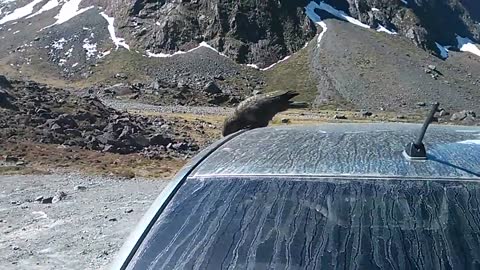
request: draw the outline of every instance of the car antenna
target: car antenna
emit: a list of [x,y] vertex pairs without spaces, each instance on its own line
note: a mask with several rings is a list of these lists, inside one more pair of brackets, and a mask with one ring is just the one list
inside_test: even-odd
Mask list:
[[416,141],[412,143],[407,144],[403,153],[405,157],[409,160],[426,160],[427,156],[425,146],[422,142],[428,127],[433,121],[435,113],[438,111],[439,103],[437,102],[432,105],[431,110],[426,118],[418,137]]

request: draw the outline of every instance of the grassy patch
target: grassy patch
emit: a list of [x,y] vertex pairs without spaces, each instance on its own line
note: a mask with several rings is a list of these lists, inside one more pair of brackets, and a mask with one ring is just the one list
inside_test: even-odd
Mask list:
[[146,75],[146,69],[148,68],[150,59],[146,58],[139,53],[123,50],[112,51],[112,53],[102,61],[97,64],[97,66],[92,67],[92,75],[85,80],[80,81],[76,83],[78,87],[82,87],[100,83],[115,83],[114,75],[118,73],[123,73],[127,75],[131,82],[148,80],[151,78]]
[[298,92],[301,94],[295,99],[299,101],[312,103],[314,101],[317,91],[315,80],[311,77],[310,62],[310,52],[313,42],[308,46],[300,50],[285,61],[264,72],[266,81],[266,92],[281,90],[293,90]]
[[134,154],[124,155],[85,150],[74,147],[65,148],[55,145],[51,145],[26,142],[18,142],[9,144],[0,144],[0,152],[9,155],[21,158],[27,163],[27,166],[8,166],[0,167],[0,174],[27,174],[39,172],[44,172],[54,169],[62,169],[68,171],[80,171],[87,174],[120,176],[128,178],[137,177],[143,177],[167,179],[172,177],[180,168],[184,166],[187,160],[170,158],[158,159],[148,159],[138,154]]

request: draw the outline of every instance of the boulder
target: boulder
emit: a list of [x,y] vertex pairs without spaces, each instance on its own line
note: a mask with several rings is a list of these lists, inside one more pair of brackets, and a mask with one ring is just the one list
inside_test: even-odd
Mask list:
[[451,114],[444,109],[440,109],[439,112],[439,117],[442,117],[450,115]]
[[52,199],[52,203],[55,203],[59,202],[65,198],[66,198],[67,194],[65,192],[61,191],[57,191]]
[[222,93],[222,92],[218,85],[214,82],[210,82],[206,84],[203,90],[205,93],[212,94],[218,94]]
[[450,119],[452,121],[458,121],[469,120],[473,120],[477,117],[476,116],[475,112],[471,111],[464,110],[453,114]]
[[125,95],[129,95],[133,93],[133,91],[131,87],[127,84],[123,83],[119,83],[104,89],[104,93],[117,95],[121,96]]
[[19,109],[12,103],[15,99],[14,97],[9,94],[6,90],[2,90],[0,87],[0,107],[3,108],[17,110]]
[[146,137],[142,135],[136,134],[131,136],[131,140],[132,144],[138,146],[142,148],[147,146],[151,143],[150,142]]
[[59,116],[55,119],[54,123],[59,125],[63,128],[67,128],[71,129],[79,127],[75,120],[73,116],[68,114],[64,114]]
[[373,113],[369,111],[363,110],[359,113],[364,117],[369,117],[373,115]]
[[164,136],[165,135],[159,134],[153,134],[149,139],[149,144],[152,145],[159,145],[166,146],[172,143],[172,139]]
[[128,78],[128,76],[124,73],[119,73],[115,74],[114,78],[120,79],[124,80]]
[[434,65],[428,65],[427,68],[432,71],[436,71],[436,66]]
[[104,132],[104,133],[98,136],[96,136],[96,140],[97,140],[101,143],[105,145],[110,144],[112,145],[117,143],[116,137],[114,133],[108,132]]
[[10,87],[11,89],[11,85],[10,82],[5,76],[1,75],[0,76],[0,89],[5,88],[9,89]]
[[215,105],[219,105],[223,103],[228,101],[231,98],[227,95],[219,94],[217,94],[208,99],[208,103]]

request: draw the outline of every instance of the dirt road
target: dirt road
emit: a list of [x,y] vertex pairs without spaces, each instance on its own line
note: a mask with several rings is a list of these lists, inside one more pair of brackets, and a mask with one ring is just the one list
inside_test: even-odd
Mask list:
[[[123,180],[72,174],[60,175],[0,176],[0,251],[0,269],[107,269],[109,264],[138,220],[165,186],[168,181],[154,180]],[[60,195],[59,190],[67,195],[60,201],[52,203],[34,201],[43,195],[44,202],[48,202],[50,197]]]

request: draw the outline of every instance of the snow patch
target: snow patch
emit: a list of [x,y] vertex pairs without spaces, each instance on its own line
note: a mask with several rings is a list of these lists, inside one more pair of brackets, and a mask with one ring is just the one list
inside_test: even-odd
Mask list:
[[66,59],[60,59],[58,65],[59,66],[61,67],[64,66],[67,61]]
[[435,42],[436,45],[440,52],[440,54],[443,59],[447,59],[449,55],[448,53],[448,49],[444,46],[440,45],[439,43]]
[[458,45],[457,46],[460,51],[465,52],[469,52],[478,56],[480,56],[480,49],[473,41],[468,38],[465,38],[457,35],[456,37]]
[[261,71],[265,71],[270,69],[274,67],[276,65],[287,60],[292,56],[290,55],[288,56],[287,56],[275,63],[274,63],[271,65],[265,68],[260,69]]
[[204,41],[205,42],[201,42],[199,45],[199,47],[204,47],[212,50],[218,54],[222,56],[227,57],[225,54],[221,53],[216,49],[214,48]]
[[21,30],[18,30],[14,32],[11,34],[15,35],[21,32],[19,31]]
[[100,14],[108,23],[108,30],[110,34],[111,38],[116,46],[117,50],[119,46],[121,46],[128,50],[130,50],[130,49],[129,45],[126,44],[124,39],[116,36],[114,24],[114,18],[109,16],[103,12],[100,13]]
[[192,52],[202,47],[208,48],[208,49],[212,50],[222,56],[226,57],[226,55],[220,52],[205,42],[201,42],[198,46],[185,52],[186,51],[179,51],[172,53],[174,54],[158,53],[153,53],[149,50],[146,51],[147,56],[150,57],[161,58],[165,58],[172,57],[176,55],[186,54],[187,53]]
[[38,15],[42,13],[50,10],[58,6],[59,5],[59,1],[57,0],[50,0],[39,10],[35,13],[27,17],[27,19],[31,18]]
[[172,54],[160,53],[153,53],[149,50],[146,50],[146,53],[148,57],[159,58],[165,58],[174,56],[175,55],[184,54],[187,52],[179,51]]
[[393,35],[397,35],[397,32],[390,30],[383,26],[379,24],[379,25],[376,30],[378,32],[383,32]]
[[257,69],[261,69],[255,64],[247,64],[246,66]]
[[406,5],[408,5],[408,2],[406,0],[402,0],[400,1]]
[[74,46],[72,46],[67,52],[66,51],[64,55],[68,58],[70,58],[72,55],[74,48]]
[[14,21],[27,16],[31,14],[32,13],[35,6],[39,3],[43,1],[44,0],[34,0],[34,1],[20,8],[15,9],[13,12],[0,19],[0,25],[5,23],[7,22]]
[[344,12],[340,10],[338,10],[328,4],[321,2],[319,5],[314,2],[313,1],[309,3],[309,6],[312,2],[316,4],[316,9],[317,8],[325,11],[328,12],[338,18],[356,25],[365,28],[370,29],[369,25],[365,24],[358,20],[354,18],[349,16]]
[[61,38],[60,40],[56,41],[53,42],[52,47],[55,49],[59,50],[63,49],[64,45],[67,41],[65,38]]
[[79,9],[79,6],[82,0],[71,0],[66,2],[65,2],[62,6],[58,14],[54,17],[57,21],[53,24],[49,26],[43,28],[42,30],[53,26],[62,24],[68,21],[78,15],[94,7],[90,6],[85,8]]
[[377,8],[373,7],[372,9],[371,7],[371,11],[381,11]]
[[327,27],[326,23],[322,21],[321,17],[315,12],[315,8],[320,8],[319,4],[313,1],[311,1],[305,8],[306,13],[310,20],[311,20],[322,28],[322,32],[318,35],[317,42],[317,47],[320,47],[320,42],[322,39],[328,28]]
[[87,38],[83,40],[84,43],[82,47],[84,48],[86,52],[86,56],[87,60],[88,60],[93,57],[94,57],[97,52],[97,44],[95,43],[90,43],[90,40]]
[[107,50],[109,51],[102,52],[101,55],[98,56],[99,60],[100,59],[110,54],[111,52],[111,50]]

